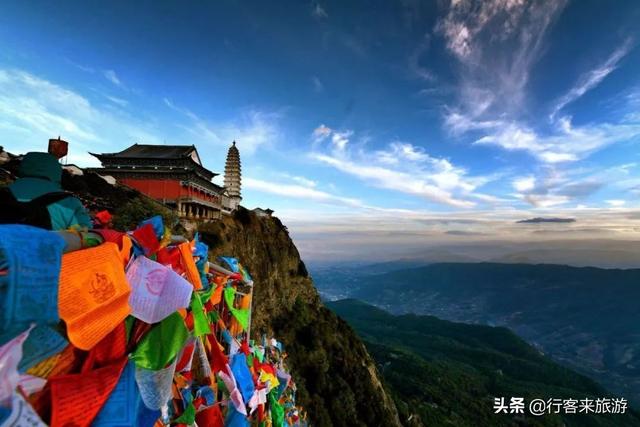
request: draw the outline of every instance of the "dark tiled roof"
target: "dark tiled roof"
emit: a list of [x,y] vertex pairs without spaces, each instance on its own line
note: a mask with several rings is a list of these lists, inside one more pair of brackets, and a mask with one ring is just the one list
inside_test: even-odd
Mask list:
[[95,156],[130,158],[144,158],[167,159],[171,159],[189,157],[196,147],[192,145],[159,145],[135,144],[118,153],[104,153]]

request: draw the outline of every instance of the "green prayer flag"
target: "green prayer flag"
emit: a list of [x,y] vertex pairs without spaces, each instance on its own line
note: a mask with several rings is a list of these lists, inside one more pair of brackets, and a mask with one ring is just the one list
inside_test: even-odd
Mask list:
[[277,399],[275,393],[277,389],[273,389],[268,395],[268,399],[270,406],[271,411],[272,423],[273,427],[284,427],[284,408],[280,404]]
[[215,290],[215,287],[210,287],[208,290],[200,292],[200,290],[198,293],[203,304],[203,305],[207,303],[211,298],[212,295]]
[[194,336],[201,336],[212,333],[211,331],[208,319],[204,312],[204,309],[202,301],[197,293],[193,293],[191,303],[191,310],[193,315],[194,325]]
[[263,363],[264,359],[264,354],[260,349],[256,349],[254,352],[254,354],[258,359],[260,363]]
[[132,329],[136,319],[132,316],[130,315],[125,318],[125,321],[126,342],[129,343],[130,338]]
[[143,368],[151,370],[160,370],[173,361],[184,345],[188,337],[189,333],[184,323],[183,319],[178,312],[174,312],[166,318],[157,324],[145,335],[131,355],[131,359],[135,362],[137,366]]
[[221,379],[222,378],[217,377],[217,382],[218,390],[219,390],[224,393],[224,394],[229,395],[229,392],[225,384]]
[[192,402],[189,402],[188,406],[186,407],[184,411],[179,417],[174,420],[172,424],[179,424],[192,425],[195,421],[196,411],[194,406]]
[[234,302],[236,290],[233,287],[229,286],[224,289],[224,298],[227,305],[232,314],[245,331],[248,325],[249,319],[249,309],[238,309],[234,307]]

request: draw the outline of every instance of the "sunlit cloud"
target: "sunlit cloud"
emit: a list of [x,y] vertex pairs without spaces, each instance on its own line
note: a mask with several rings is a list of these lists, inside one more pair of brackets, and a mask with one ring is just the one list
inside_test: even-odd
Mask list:
[[[356,178],[372,186],[415,196],[433,202],[459,208],[469,208],[477,205],[470,198],[475,189],[485,184],[490,180],[486,177],[470,177],[464,168],[453,165],[449,160],[428,155],[423,148],[404,142],[395,141],[389,144],[386,150],[367,151],[363,148],[356,150],[347,148],[348,138],[353,135],[353,131],[335,132],[323,125],[314,130],[314,135],[322,135],[324,139],[331,135],[331,146],[326,149],[319,149],[311,154],[312,159]],[[485,195],[485,200],[492,197]]]
[[149,126],[125,114],[118,114],[99,108],[78,92],[24,71],[15,69],[0,69],[0,126],[3,130],[3,144],[6,149],[20,152],[46,149],[46,141],[50,138],[60,136],[72,143],[67,161],[85,166],[98,164],[96,160],[86,152],[91,151],[112,151],[114,142],[124,145],[135,142],[160,143],[161,139]]

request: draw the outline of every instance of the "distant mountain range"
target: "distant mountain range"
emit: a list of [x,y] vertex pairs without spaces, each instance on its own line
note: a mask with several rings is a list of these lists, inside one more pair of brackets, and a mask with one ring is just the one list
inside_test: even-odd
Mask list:
[[[392,264],[389,260],[402,263],[413,263],[413,266],[447,262],[484,262],[546,264],[559,264],[579,267],[590,266],[605,268],[640,268],[640,241],[605,239],[570,239],[522,241],[476,240],[465,241],[464,236],[458,236],[459,242],[439,243],[435,246],[418,247],[403,251],[392,246],[385,248],[385,253],[380,254],[380,248],[371,248],[371,255],[365,250],[359,251],[360,260],[344,260],[344,262],[323,261],[309,262],[313,270],[321,270],[331,267],[364,266],[372,264]],[[542,235],[547,235],[548,230],[541,229],[534,232]],[[558,232],[560,238],[564,233]]]
[[403,424],[409,426],[516,426],[640,426],[640,419],[636,411],[623,415],[547,415],[539,418],[529,415],[495,414],[493,410],[494,397],[524,397],[526,402],[536,398],[584,399],[613,396],[592,380],[557,364],[505,328],[463,324],[441,320],[435,317],[410,315],[394,316],[382,310],[350,298],[326,304],[352,326],[365,342],[368,350],[374,358],[395,401]]
[[640,269],[619,270],[615,269],[581,268],[556,265],[533,265],[486,263],[443,263],[411,268],[402,268],[381,273],[372,273],[376,266],[327,271],[314,274],[314,282],[325,299],[353,297],[368,302],[396,314],[410,313],[434,315],[445,320],[488,325],[506,326],[553,359],[594,379],[610,390],[640,404]]

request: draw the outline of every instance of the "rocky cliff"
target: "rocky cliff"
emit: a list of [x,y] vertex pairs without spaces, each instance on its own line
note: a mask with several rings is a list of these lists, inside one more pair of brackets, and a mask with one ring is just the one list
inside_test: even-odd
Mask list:
[[324,307],[302,260],[284,225],[275,217],[260,217],[242,208],[232,217],[226,217],[221,221],[200,225],[203,240],[209,245],[211,256],[230,255],[238,257],[251,273],[255,281],[252,332],[254,337],[264,333],[278,337],[285,345],[298,390],[297,399],[308,412],[311,422],[317,426],[389,426],[400,425],[395,405],[383,388],[374,363],[354,331],[331,311]]

